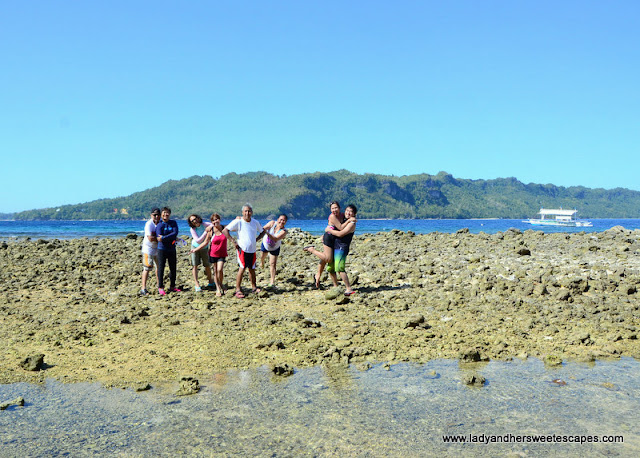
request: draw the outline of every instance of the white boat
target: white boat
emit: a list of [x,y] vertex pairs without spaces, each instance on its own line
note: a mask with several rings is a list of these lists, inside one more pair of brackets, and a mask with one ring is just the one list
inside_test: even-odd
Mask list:
[[576,219],[577,210],[551,209],[541,208],[539,214],[541,218],[532,218],[523,222],[534,225],[553,226],[576,227],[591,227],[592,223],[589,221]]

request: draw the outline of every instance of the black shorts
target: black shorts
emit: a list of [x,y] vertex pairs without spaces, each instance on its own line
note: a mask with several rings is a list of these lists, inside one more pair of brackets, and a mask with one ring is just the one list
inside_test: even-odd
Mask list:
[[327,232],[325,232],[323,236],[323,245],[327,246],[333,249],[335,240],[335,236]]

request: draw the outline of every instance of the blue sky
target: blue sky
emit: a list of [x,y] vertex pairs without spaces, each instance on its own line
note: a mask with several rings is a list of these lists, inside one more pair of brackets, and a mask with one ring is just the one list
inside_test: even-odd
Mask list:
[[344,169],[356,172],[401,175],[446,171],[458,178],[485,179],[513,176],[524,182],[640,190],[637,167],[640,142],[640,26],[640,2],[634,1],[339,1],[127,1],[99,2],[63,1],[4,2],[0,3],[0,151],[3,166],[0,213],[128,195],[176,178],[264,170],[278,175]]

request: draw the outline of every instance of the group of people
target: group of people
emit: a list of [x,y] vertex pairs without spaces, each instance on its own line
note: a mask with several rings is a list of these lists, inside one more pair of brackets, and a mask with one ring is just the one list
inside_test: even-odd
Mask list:
[[[196,293],[202,291],[198,277],[199,266],[203,265],[208,282],[207,287],[216,287],[216,296],[222,296],[225,292],[223,280],[223,267],[228,255],[227,246],[229,242],[235,247],[239,266],[234,295],[238,298],[245,298],[241,286],[245,271],[248,271],[252,293],[261,292],[256,284],[257,244],[261,239],[261,265],[263,269],[268,256],[271,286],[275,286],[277,261],[280,253],[281,244],[287,233],[286,224],[289,218],[284,214],[262,226],[253,216],[253,208],[248,204],[244,204],[241,215],[225,226],[221,226],[221,216],[213,212],[209,222],[204,222],[198,214],[192,214],[187,218],[192,238],[190,254]],[[181,292],[176,285],[176,268],[177,264],[176,245],[182,240],[178,238],[178,223],[171,219],[171,208],[165,207],[161,209],[153,208],[145,226],[142,253],[143,266],[141,295],[148,295],[147,285],[149,274],[155,268],[159,295],[164,296],[167,292],[164,287],[164,272],[167,262],[169,269],[169,292]],[[336,287],[338,273],[346,285],[345,295],[353,294],[345,268],[345,261],[355,229],[357,208],[353,205],[347,206],[343,215],[338,202],[332,202],[330,215],[323,239],[324,247],[322,253],[309,245],[304,250],[317,256],[320,260],[315,278],[315,287],[319,288],[321,275],[325,267]],[[237,238],[232,237],[231,232],[236,232]]]

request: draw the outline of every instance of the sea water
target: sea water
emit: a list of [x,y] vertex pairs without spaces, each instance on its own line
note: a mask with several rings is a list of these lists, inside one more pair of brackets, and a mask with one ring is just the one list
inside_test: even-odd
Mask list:
[[[630,358],[584,364],[571,362],[554,369],[545,367],[541,361],[532,358],[522,361],[465,364],[450,360],[435,360],[425,364],[377,365],[366,371],[343,366],[302,369],[287,378],[275,377],[266,366],[255,370],[218,373],[200,379],[200,393],[184,397],[175,397],[176,384],[159,385],[146,392],[105,388],[98,384],[63,384],[50,380],[41,385],[21,383],[0,386],[0,402],[22,395],[26,405],[0,411],[0,456],[210,456],[214,455],[233,456],[467,456],[637,456],[640,452],[640,363]],[[481,375],[487,379],[483,387],[470,387],[461,382],[466,372]]]
[[[515,228],[523,231],[529,229],[550,233],[559,232],[601,232],[616,226],[622,226],[629,230],[640,229],[640,219],[594,219],[592,227],[573,227],[533,226],[520,220],[503,219],[418,219],[374,220],[360,219],[357,226],[357,233],[369,233],[388,232],[392,230],[411,231],[418,234],[435,232],[452,233],[467,227],[471,233],[485,232],[490,234]],[[23,237],[50,239],[52,238],[65,239],[87,237],[122,237],[130,233],[143,234],[144,221],[97,221],[0,221],[0,239]],[[287,228],[299,228],[314,235],[322,234],[326,226],[326,220],[300,220],[290,219],[287,224]],[[183,220],[178,220],[181,233],[188,234],[188,223]],[[267,221],[258,219],[263,225]],[[229,220],[221,222],[226,225]]]

